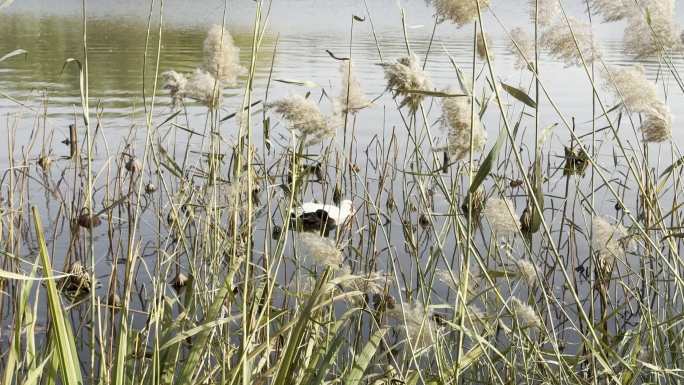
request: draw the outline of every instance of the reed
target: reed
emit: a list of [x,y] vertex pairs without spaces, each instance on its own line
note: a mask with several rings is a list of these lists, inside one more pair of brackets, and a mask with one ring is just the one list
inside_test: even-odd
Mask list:
[[[435,30],[444,22],[473,30],[469,52],[457,53],[473,63],[468,74],[447,51],[415,55],[402,9],[405,55],[380,62],[385,78],[384,97],[372,98],[354,73],[360,64],[350,58],[355,39],[349,39],[349,57],[330,54],[338,89],[297,93],[272,101],[268,90],[288,84],[309,87],[307,81],[256,82],[256,67],[267,56],[273,74],[278,53],[262,46],[269,30],[270,2],[256,1],[250,40],[242,55],[224,21],[208,28],[200,67],[191,72],[160,71],[164,25],[163,3],[150,2],[142,73],[144,112],[143,138],[132,128],[118,144],[107,141],[106,121],[89,97],[87,13],[83,5],[83,57],[66,60],[64,69],[78,74],[81,103],[67,129],[69,147],[61,157],[52,140],[57,134],[46,123],[17,141],[18,120],[25,114],[45,123],[52,102],[45,94],[41,111],[10,99],[17,111],[6,122],[7,167],[0,176],[0,326],[1,384],[425,384],[495,383],[556,384],[672,384],[681,382],[684,357],[681,194],[683,157],[675,141],[667,94],[684,91],[671,54],[680,47],[674,40],[674,3],[657,0],[629,3],[629,10],[606,1],[586,1],[587,14],[569,16],[562,1],[525,1],[532,24],[510,27],[499,21],[495,2],[484,0],[435,0]],[[651,56],[664,64],[655,80],[638,65],[618,69],[605,63],[591,27],[594,16],[609,22],[627,19],[625,43],[638,56]],[[556,102],[563,91],[548,88],[547,60],[559,60],[584,72],[594,118],[579,127]],[[521,81],[517,86],[500,81],[501,56],[495,57],[488,30],[501,28]],[[313,198],[333,205],[351,199],[354,215],[332,227],[322,211],[301,218],[300,205]],[[368,144],[356,140],[367,111],[378,107],[400,118],[402,126],[379,128]],[[442,53],[451,64],[453,84],[436,84],[427,65]],[[352,15],[352,27],[365,22],[375,35],[372,15]],[[569,140],[559,153],[550,143],[561,129]],[[541,108],[554,115],[552,123],[542,119]],[[17,51],[0,58],[0,63],[22,54]],[[240,93],[228,102],[227,91]]]

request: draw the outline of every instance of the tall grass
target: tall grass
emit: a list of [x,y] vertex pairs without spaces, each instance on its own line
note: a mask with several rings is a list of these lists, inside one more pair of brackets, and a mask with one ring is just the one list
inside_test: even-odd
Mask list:
[[[642,17],[649,29],[647,53],[661,62],[654,94],[635,111],[634,96],[602,59],[591,31],[591,20],[608,7],[605,2],[586,2],[587,13],[572,19],[560,1],[529,1],[532,42],[499,20],[494,0],[436,0],[434,32],[445,22],[473,30],[470,52],[458,52],[473,63],[468,74],[450,52],[437,52],[431,40],[424,58],[415,55],[403,9],[400,18],[406,52],[398,61],[383,56],[371,14],[350,16],[349,53],[333,52],[330,60],[340,61],[341,91],[270,100],[270,90],[288,83],[308,87],[311,82],[272,78],[279,44],[270,52],[263,48],[271,16],[270,2],[256,1],[248,61],[226,63],[238,56],[223,13],[220,27],[211,29],[210,58],[195,73],[160,72],[165,3],[150,1],[140,92],[144,106],[143,140],[137,143],[133,127],[120,143],[109,143],[103,130],[107,121],[89,98],[87,12],[83,1],[83,57],[66,59],[63,71],[78,71],[81,106],[73,115],[79,134],[70,157],[52,159],[52,133],[42,123],[21,143],[16,142],[18,122],[27,114],[45,123],[51,100],[45,95],[41,112],[10,98],[18,112],[6,120],[8,167],[0,179],[0,325],[7,325],[0,337],[3,384],[330,384],[585,383],[681,383],[684,358],[681,189],[684,160],[674,139],[652,142],[669,136],[668,94],[684,92],[672,55],[679,49],[654,22],[667,16],[665,1],[633,2],[632,26]],[[549,89],[544,58],[557,57],[583,70],[593,111],[591,122],[577,124],[555,101],[563,90]],[[350,62],[358,28],[364,22],[371,29],[388,85],[385,98],[366,98]],[[299,204],[312,199],[333,203],[352,198],[356,210],[349,222],[305,232],[302,220],[291,220]],[[513,54],[521,56],[520,85],[501,82],[488,31],[501,28]],[[366,111],[377,107],[400,118],[403,126],[380,128],[366,144],[357,139]],[[453,85],[431,83],[427,64],[437,55],[446,55],[453,69]],[[165,88],[174,95],[174,110],[160,115],[160,93]],[[271,63],[266,86],[256,82],[257,63]],[[559,129],[570,139],[561,155],[550,137]],[[228,86],[241,95],[236,107],[221,98]],[[554,112],[554,122],[542,121],[542,108]],[[0,63],[25,53],[19,49],[0,58]],[[37,203],[41,193],[51,204]],[[201,109],[202,121],[190,117]]]

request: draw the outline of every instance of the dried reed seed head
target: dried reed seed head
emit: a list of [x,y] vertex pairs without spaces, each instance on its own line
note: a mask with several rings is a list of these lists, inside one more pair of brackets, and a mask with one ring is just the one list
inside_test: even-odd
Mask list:
[[604,21],[609,22],[617,21],[631,17],[636,16],[639,12],[633,0],[591,0],[591,8],[594,13],[600,15]]
[[471,144],[471,130],[472,132],[472,149],[476,152],[481,151],[486,143],[487,135],[482,125],[476,110],[473,114],[470,97],[449,97],[442,100],[442,121],[444,125],[448,127],[448,142],[446,148],[450,155],[457,160],[463,160],[470,154]]
[[84,228],[89,229],[97,227],[101,224],[101,219],[96,215],[92,215],[88,212],[87,212],[80,214],[77,220],[78,225]]
[[430,219],[429,214],[421,213],[419,216],[418,221],[419,225],[423,228],[427,228],[429,227],[431,223]]
[[91,279],[86,268],[82,265],[80,261],[74,261],[68,266],[66,273],[70,275],[62,279],[62,289],[67,292],[89,292],[91,287]]
[[244,67],[240,65],[239,49],[235,44],[233,38],[228,30],[219,25],[213,25],[209,30],[203,45],[204,59],[203,68],[215,78],[221,81],[227,86],[235,86],[239,76],[243,75],[246,71]]
[[461,206],[461,209],[464,215],[468,215],[470,202],[472,201],[472,214],[474,218],[479,218],[479,217],[485,206],[486,198],[484,190],[481,186],[469,196],[466,196]]
[[535,44],[533,39],[521,28],[518,27],[511,30],[510,32],[512,40],[511,40],[509,48],[509,53],[516,58],[515,64],[515,68],[520,69],[526,69],[533,68],[535,57]]
[[319,265],[334,268],[339,268],[343,260],[343,256],[342,252],[335,243],[335,242],[331,240],[312,233],[303,233],[299,235],[299,244],[304,255],[310,258]]
[[[108,297],[107,302],[108,306],[114,308],[119,308],[121,305],[121,300],[120,296],[116,293],[111,293]],[[113,309],[116,310],[118,309]]]
[[432,88],[431,81],[428,75],[420,66],[418,58],[415,55],[399,58],[394,64],[386,65],[384,68],[385,78],[387,82],[387,89],[393,92],[394,96],[403,97],[399,107],[408,106],[411,111],[416,111],[419,107],[425,95],[413,91],[430,91]]
[[308,144],[316,144],[328,138],[334,137],[335,133],[334,119],[327,119],[321,112],[315,102],[300,95],[291,95],[272,103],[271,107],[274,107],[276,112],[289,122],[290,128],[296,137],[300,137]]
[[370,101],[366,96],[354,72],[354,66],[351,60],[346,60],[341,62],[340,67],[340,73],[342,78],[340,95],[337,102],[342,106],[342,112],[347,111],[353,113],[370,105]]
[[157,191],[157,189],[156,185],[150,182],[148,183],[147,183],[145,187],[145,191],[147,194],[151,194]]
[[[446,285],[450,289],[455,292],[459,292],[461,283],[461,272],[456,271],[452,271],[451,275],[448,270],[442,269],[438,269],[435,274],[436,279]],[[471,272],[468,276],[468,280],[466,289],[469,291],[475,290],[478,284]],[[453,273],[453,279],[451,278]]]
[[511,235],[517,233],[520,228],[520,223],[515,212],[515,208],[512,202],[507,198],[500,199],[498,198],[489,198],[486,203],[484,214],[494,232],[500,235]]
[[490,60],[494,60],[495,55],[492,49],[492,41],[488,34],[482,34],[478,32],[476,39],[476,50],[477,54],[480,59],[485,60],[487,56],[488,52]]
[[541,320],[535,310],[529,305],[520,301],[518,298],[514,297],[511,300],[511,307],[519,325],[524,328],[529,327],[536,327],[541,328],[542,324]]
[[628,235],[627,230],[620,224],[611,225],[607,219],[599,216],[595,216],[592,221],[593,235],[593,246],[598,252],[598,259],[601,269],[606,272],[611,271],[616,258],[622,258],[625,254],[625,242]]
[[603,75],[604,81],[604,87],[612,92],[616,99],[623,101],[624,105],[632,112],[646,112],[651,110],[653,105],[659,102],[657,88],[655,83],[647,78],[644,67],[639,64],[628,67],[608,67]]
[[138,158],[134,157],[130,157],[128,161],[127,161],[125,165],[125,169],[129,172],[134,174],[138,173],[142,170],[143,166],[141,161]]
[[344,265],[340,270],[337,277],[334,281],[340,285],[343,289],[359,291],[366,294],[381,294],[385,292],[384,288],[388,278],[386,274],[374,271],[357,275],[352,274],[349,266]]
[[671,139],[672,135],[672,122],[673,118],[668,106],[662,103],[656,103],[646,112],[646,116],[641,126],[642,135],[645,142],[662,142]]
[[[473,0],[435,0],[434,2],[436,13],[441,20],[448,20],[460,27],[478,18],[478,10],[476,2]],[[489,5],[490,0],[478,0],[481,11],[484,12]]]
[[419,302],[408,304],[404,304],[403,308],[398,306],[387,314],[403,322],[399,322],[398,329],[403,331],[412,344],[414,348],[421,348],[429,346],[434,343],[433,335],[437,335],[438,327],[433,318],[433,312],[431,308]]
[[180,292],[180,290],[184,288],[187,285],[189,281],[189,277],[184,274],[180,271],[169,283],[176,292]]
[[179,106],[185,94],[186,85],[188,80],[184,74],[171,70],[162,73],[163,88],[169,90],[169,94],[172,100],[172,105],[174,109]]
[[521,278],[527,283],[529,287],[534,286],[537,280],[536,270],[535,265],[525,259],[521,259],[516,261],[517,268]]
[[601,56],[598,46],[594,42],[591,26],[572,17],[568,17],[568,21],[563,20],[559,20],[544,31],[541,37],[541,42],[544,47],[548,49],[551,56],[565,63],[567,66],[578,65],[582,65],[582,56],[586,63],[590,63],[597,59]]
[[52,163],[52,159],[47,155],[44,155],[40,156],[37,162],[38,165],[42,170],[47,171],[50,167]]
[[536,18],[538,23],[538,24],[543,27],[549,26],[553,23],[555,19],[560,13],[560,7],[558,1],[560,0],[529,0],[529,6],[530,4],[529,13],[533,24]]
[[198,69],[196,69],[185,85],[184,95],[193,99],[203,104],[211,109],[215,109],[222,103],[223,93],[221,82],[216,79],[213,75],[208,72]]
[[680,37],[681,29],[676,21],[675,4],[675,0],[648,0],[642,3],[646,8],[630,15],[624,37],[624,44],[627,51],[639,57],[657,56],[665,52],[681,49],[682,45]]

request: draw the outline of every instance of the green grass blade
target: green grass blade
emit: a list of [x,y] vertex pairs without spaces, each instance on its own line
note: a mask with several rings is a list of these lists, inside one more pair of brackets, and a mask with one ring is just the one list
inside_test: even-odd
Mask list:
[[520,101],[528,106],[532,108],[536,108],[536,104],[534,100],[523,91],[517,88],[502,82],[500,82],[501,86],[505,91],[516,99]]
[[62,305],[59,293],[54,278],[53,280],[52,269],[43,231],[40,216],[36,207],[33,205],[32,210],[39,250],[40,257],[46,279],[46,284],[49,308],[49,314],[53,329],[53,333],[59,358],[61,376],[63,385],[78,385],[83,384],[82,374],[80,368],[71,326],[68,322],[62,310]]
[[358,385],[362,380],[367,368],[374,356],[383,337],[386,332],[386,329],[378,329],[371,337],[361,352],[355,358],[352,368],[347,374],[343,382],[344,385]]

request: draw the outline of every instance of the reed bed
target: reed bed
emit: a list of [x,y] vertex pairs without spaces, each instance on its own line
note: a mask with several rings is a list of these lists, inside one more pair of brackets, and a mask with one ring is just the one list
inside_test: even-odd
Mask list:
[[[0,178],[0,357],[3,384],[346,384],[681,384],[684,365],[681,186],[683,161],[666,95],[684,91],[671,55],[681,49],[672,0],[586,1],[587,13],[573,17],[556,0],[522,2],[532,18],[526,26],[504,26],[496,14],[496,0],[434,0],[435,28],[447,22],[473,31],[472,50],[461,53],[474,63],[469,73],[460,68],[450,53],[434,51],[421,58],[411,48],[404,11],[400,20],[406,37],[404,57],[381,59],[391,105],[365,92],[352,53],[355,25],[372,25],[374,15],[350,15],[350,51],[330,53],[340,63],[336,89],[316,88],[305,82],[269,78],[265,88],[255,88],[256,62],[278,56],[261,48],[271,18],[269,2],[256,1],[249,61],[242,60],[225,22],[209,28],[202,63],[194,72],[159,71],[164,4],[151,1],[142,82],[155,91],[143,91],[144,127],[131,130],[119,144],[107,141],[107,122],[88,96],[87,9],[83,9],[83,57],[65,60],[65,71],[78,71],[83,104],[75,111],[66,150],[46,121],[51,99],[45,94],[42,111],[29,108],[15,99],[17,113],[6,118],[7,166]],[[554,102],[561,91],[546,88],[544,63],[552,58],[585,70],[594,117],[583,132]],[[635,56],[657,58],[662,68],[655,82],[641,67],[613,68],[604,62],[590,23],[602,19],[611,22],[628,18],[625,43]],[[348,223],[307,229],[291,216],[305,200],[338,204],[348,198],[355,209]],[[500,82],[488,32],[501,29],[520,70],[520,85]],[[403,126],[379,127],[367,144],[356,140],[366,111],[377,107],[402,118]],[[434,84],[424,64],[435,55],[447,55],[453,65],[453,84]],[[32,116],[36,124],[24,143],[16,140],[19,116]],[[284,83],[299,85],[290,96],[272,101],[268,92]],[[572,139],[562,147],[551,145],[552,130],[563,130]],[[555,122],[541,122],[542,100],[555,112]],[[241,103],[228,105],[222,95],[228,89],[241,94]],[[16,51],[0,60],[13,60],[24,52]],[[203,119],[190,118],[198,110]]]

